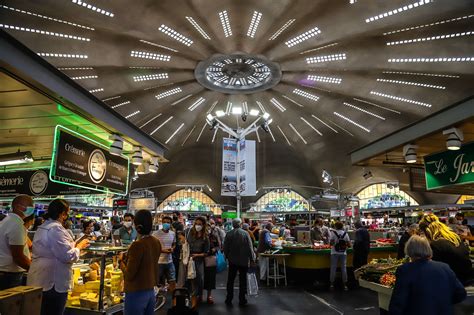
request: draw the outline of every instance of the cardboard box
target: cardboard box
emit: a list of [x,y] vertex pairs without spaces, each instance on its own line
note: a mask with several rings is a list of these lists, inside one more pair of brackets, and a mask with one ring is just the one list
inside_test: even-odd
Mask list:
[[6,290],[9,292],[13,292],[21,294],[22,298],[21,305],[21,310],[20,315],[40,315],[41,308],[42,294],[42,287],[24,286],[19,286]]
[[22,298],[22,294],[17,292],[11,292],[4,290],[5,291],[0,291],[0,314],[5,315],[21,315]]

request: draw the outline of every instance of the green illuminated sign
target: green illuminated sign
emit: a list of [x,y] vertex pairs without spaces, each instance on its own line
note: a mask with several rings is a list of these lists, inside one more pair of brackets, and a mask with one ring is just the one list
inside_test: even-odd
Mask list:
[[235,212],[230,212],[226,211],[228,212],[222,212],[222,218],[229,219],[233,219],[237,218],[237,213]]
[[439,188],[447,186],[466,184],[470,183],[474,183],[474,142],[472,142],[461,146],[460,150],[454,151],[450,150],[424,157],[426,185],[427,189],[428,190]]

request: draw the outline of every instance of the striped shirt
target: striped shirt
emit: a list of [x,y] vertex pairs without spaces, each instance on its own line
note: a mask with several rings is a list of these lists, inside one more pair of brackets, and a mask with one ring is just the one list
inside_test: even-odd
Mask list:
[[[153,236],[157,238],[160,241],[162,249],[168,249],[172,248],[172,247],[175,242],[175,232],[170,230],[167,232],[162,231],[164,230],[160,230],[153,232]],[[171,263],[173,262],[171,253],[164,253],[162,252],[159,258],[158,264],[166,264]]]

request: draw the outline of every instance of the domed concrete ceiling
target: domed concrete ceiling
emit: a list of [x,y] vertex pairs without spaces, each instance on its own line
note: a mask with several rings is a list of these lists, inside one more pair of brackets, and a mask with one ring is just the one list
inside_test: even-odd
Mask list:
[[[0,26],[129,120],[167,147],[169,163],[161,166],[159,173],[142,176],[133,186],[138,187],[174,183],[209,184],[213,189],[212,197],[221,201],[218,190],[221,170],[221,149],[224,132],[208,130],[206,116],[219,110],[230,113],[221,119],[234,128],[248,126],[253,120],[242,121],[240,115],[232,115],[233,108],[251,111],[268,112],[273,120],[267,133],[261,129],[247,138],[257,140],[257,186],[274,185],[320,185],[322,168],[336,175],[353,175],[346,185],[354,185],[361,181],[362,170],[350,167],[348,152],[471,95],[474,67],[473,30],[474,8],[471,0],[372,1],[358,0],[265,0],[254,1],[154,0],[127,1],[123,0],[51,0],[33,1],[2,1],[0,8]],[[390,179],[390,172],[373,170],[374,175]],[[158,191],[162,197],[176,188]],[[308,190],[295,189],[308,196],[313,193]]]

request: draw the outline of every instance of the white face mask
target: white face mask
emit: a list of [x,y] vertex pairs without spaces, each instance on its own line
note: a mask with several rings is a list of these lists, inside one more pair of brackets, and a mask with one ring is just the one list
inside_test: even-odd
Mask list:
[[132,226],[132,222],[124,222],[123,224],[126,228],[130,228]]
[[202,225],[195,225],[195,228],[197,232],[198,232],[202,231],[202,227],[203,229]]

